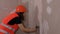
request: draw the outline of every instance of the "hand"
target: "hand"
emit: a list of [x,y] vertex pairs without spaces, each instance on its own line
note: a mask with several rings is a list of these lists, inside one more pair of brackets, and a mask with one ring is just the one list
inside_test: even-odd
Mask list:
[[39,30],[39,26],[34,27],[36,28],[31,28],[32,32],[36,32],[37,30],[38,28]]
[[38,30],[35,28],[31,28],[31,30],[30,28],[31,32],[36,32]]

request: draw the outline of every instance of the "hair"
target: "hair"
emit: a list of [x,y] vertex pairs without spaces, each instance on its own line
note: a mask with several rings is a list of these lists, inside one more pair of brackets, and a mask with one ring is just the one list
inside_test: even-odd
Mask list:
[[24,12],[17,12],[17,14],[18,14],[21,21],[25,20],[24,19],[24,15],[23,17]]

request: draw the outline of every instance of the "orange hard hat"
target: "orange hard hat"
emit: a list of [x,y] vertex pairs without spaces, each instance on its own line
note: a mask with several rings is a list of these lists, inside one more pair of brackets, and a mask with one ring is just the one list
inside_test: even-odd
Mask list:
[[20,5],[16,7],[16,12],[26,12],[26,7],[22,5]]

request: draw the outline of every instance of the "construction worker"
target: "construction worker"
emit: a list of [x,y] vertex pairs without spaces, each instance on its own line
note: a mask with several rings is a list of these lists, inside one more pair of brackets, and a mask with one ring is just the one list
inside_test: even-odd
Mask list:
[[37,29],[33,29],[24,27],[23,23],[24,19],[24,12],[26,12],[26,8],[22,5],[20,5],[16,7],[16,11],[13,13],[9,15],[3,19],[1,24],[0,25],[0,34],[15,34],[15,33],[19,27],[21,30],[21,31],[26,32],[35,32],[36,30]]

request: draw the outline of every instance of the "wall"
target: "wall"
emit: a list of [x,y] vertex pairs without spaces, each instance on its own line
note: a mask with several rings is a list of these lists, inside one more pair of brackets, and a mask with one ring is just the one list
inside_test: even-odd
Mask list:
[[[59,5],[60,1],[60,0],[44,0],[42,1],[43,3],[43,23],[45,19],[45,21],[47,21],[49,27],[49,31],[48,29],[47,34],[60,34],[60,3]],[[43,34],[45,34],[44,32]]]
[[2,19],[7,15],[8,15],[9,11],[10,13],[12,9],[13,10],[17,5],[17,1],[15,0],[0,0],[0,17],[1,15],[0,19],[0,23]]

